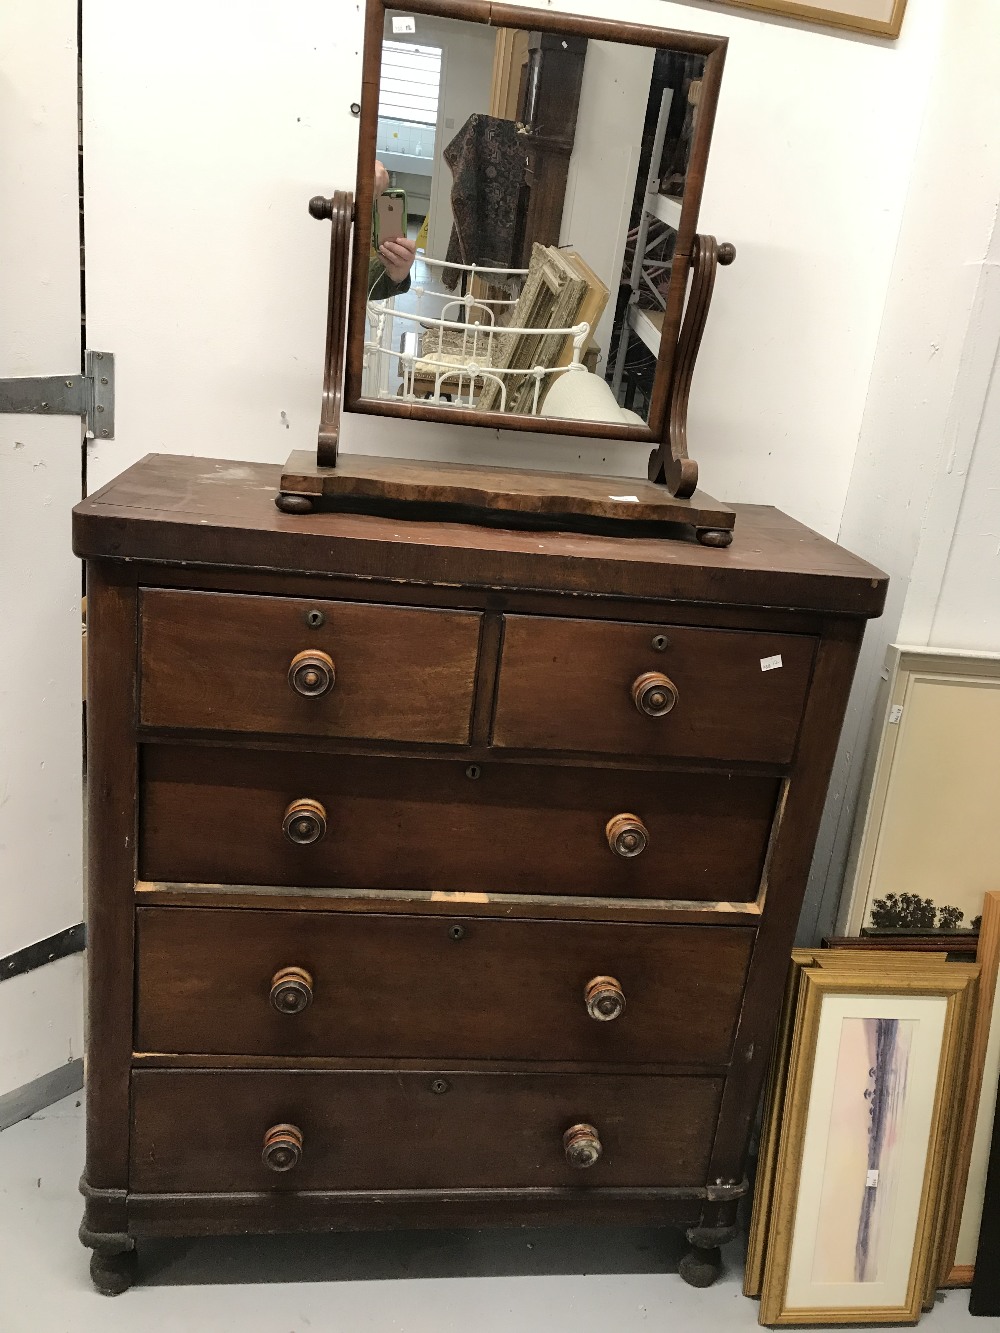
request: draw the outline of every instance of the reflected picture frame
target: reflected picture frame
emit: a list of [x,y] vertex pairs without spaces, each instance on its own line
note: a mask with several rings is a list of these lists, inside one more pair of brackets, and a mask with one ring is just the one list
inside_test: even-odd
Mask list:
[[728,3],[739,8],[749,9],[851,31],[893,39],[899,36],[908,0],[844,0],[840,3],[815,5],[800,3],[795,0],[728,0]]
[[[762,1325],[915,1322],[937,1285],[942,1243],[941,1205],[954,1173],[961,1082],[965,1072],[979,969],[976,965],[894,955],[896,959],[832,951],[794,956],[783,1026],[788,1072],[782,1075],[781,1033],[772,1079],[772,1104],[760,1167],[746,1291],[759,1275]],[[775,1096],[775,1075],[782,1085]]]

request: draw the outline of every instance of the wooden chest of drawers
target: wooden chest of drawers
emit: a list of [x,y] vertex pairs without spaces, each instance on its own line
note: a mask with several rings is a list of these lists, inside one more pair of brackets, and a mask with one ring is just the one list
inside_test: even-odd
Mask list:
[[88,919],[90,966],[84,1240],[101,1290],[125,1289],[142,1236],[571,1221],[643,1222],[686,1227],[692,1247],[681,1274],[697,1284],[712,1280],[743,1193],[746,1150],[838,735],[866,618],[880,613],[887,585],[879,572],[771,509],[741,509],[734,546],[506,531],[345,515],[282,516],[271,504],[278,468],[152,456],[76,509],[75,549],[88,560],[90,872]]

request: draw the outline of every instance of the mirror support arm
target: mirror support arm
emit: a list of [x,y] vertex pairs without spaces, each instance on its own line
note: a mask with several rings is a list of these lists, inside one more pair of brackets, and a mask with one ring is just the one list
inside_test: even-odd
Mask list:
[[648,473],[650,480],[664,484],[675,498],[688,498],[695,492],[698,479],[698,464],[688,456],[687,417],[693,374],[712,299],[717,267],[730,265],[736,257],[735,247],[729,243],[719,243],[711,235],[695,235],[691,259],[692,279],[676,351],[668,394],[664,438],[660,446],[651,453]]
[[317,196],[310,200],[309,212],[315,219],[331,221],[330,275],[323,391],[317,450],[317,463],[323,467],[335,467],[337,462],[343,394],[343,371],[345,355],[351,235],[355,214],[353,195],[350,191],[335,191],[332,197]]

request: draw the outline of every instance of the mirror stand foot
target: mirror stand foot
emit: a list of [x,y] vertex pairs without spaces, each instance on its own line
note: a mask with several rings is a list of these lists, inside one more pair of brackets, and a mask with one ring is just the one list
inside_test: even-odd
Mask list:
[[291,514],[299,515],[310,514],[315,510],[315,503],[310,497],[280,492],[275,498],[275,505],[280,511]]
[[699,543],[706,546],[721,548],[728,547],[732,542],[734,536],[732,529],[696,528],[696,536]]

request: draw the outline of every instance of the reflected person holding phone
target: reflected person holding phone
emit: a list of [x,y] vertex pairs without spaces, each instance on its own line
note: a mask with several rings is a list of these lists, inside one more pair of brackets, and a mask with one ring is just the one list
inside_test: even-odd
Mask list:
[[[403,235],[382,240],[377,250],[372,249],[369,263],[368,286],[370,300],[383,300],[410,290],[410,273],[416,254],[416,242]],[[389,174],[381,162],[376,160],[374,195],[376,201],[389,188]]]

